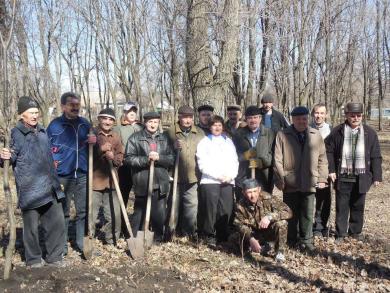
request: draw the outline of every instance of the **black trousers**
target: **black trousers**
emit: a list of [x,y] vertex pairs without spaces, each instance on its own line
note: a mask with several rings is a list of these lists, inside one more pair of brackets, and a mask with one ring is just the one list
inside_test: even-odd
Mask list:
[[[152,229],[155,234],[155,239],[159,240],[163,240],[164,231],[164,227],[166,222],[167,210],[167,195],[160,195],[159,190],[155,190],[152,195],[151,204],[151,208],[150,221]],[[134,205],[134,211],[131,217],[131,224],[133,231],[134,236],[136,236],[138,230],[144,230],[144,223],[146,211],[147,196],[137,196],[136,194]]]
[[217,241],[227,241],[229,234],[229,224],[233,209],[233,186],[229,184],[201,184],[200,187],[198,213],[198,231],[200,236],[207,237],[216,235]]
[[364,212],[366,193],[359,193],[359,185],[358,181],[356,182],[340,182],[339,190],[336,191],[336,232],[338,237],[343,237],[347,236],[347,232],[350,234],[360,234],[362,230],[364,218]]
[[[118,175],[120,190],[121,191],[125,207],[127,208],[127,206],[129,199],[130,192],[133,184],[132,181],[131,173],[131,169],[126,166],[121,166],[118,170]],[[130,236],[127,230],[123,216],[122,212],[121,214],[121,231],[125,238],[129,238]]]
[[314,231],[325,232],[327,228],[327,224],[329,219],[331,208],[331,193],[330,186],[327,187],[323,189],[316,189],[316,193],[315,196],[316,200],[314,221],[313,230]]
[[53,199],[53,201],[45,205],[35,209],[24,210],[22,211],[23,223],[23,240],[25,251],[26,265],[32,265],[36,263],[40,263],[42,258],[42,252],[39,240],[39,224],[41,224],[45,237],[44,241],[47,254],[46,257],[46,262],[51,263],[62,260],[63,250],[64,252],[65,230],[65,220],[62,205],[57,199]]

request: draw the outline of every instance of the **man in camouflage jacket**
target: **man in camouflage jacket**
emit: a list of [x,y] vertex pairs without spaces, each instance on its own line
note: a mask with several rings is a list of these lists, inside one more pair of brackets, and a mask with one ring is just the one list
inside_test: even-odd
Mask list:
[[236,232],[229,239],[239,245],[241,251],[245,251],[249,250],[253,252],[258,253],[262,251],[261,245],[267,241],[274,241],[275,245],[276,261],[285,261],[283,253],[287,240],[287,219],[292,218],[292,212],[286,204],[266,192],[262,191],[256,179],[247,179],[243,181],[244,197],[236,204],[236,214],[234,222]]

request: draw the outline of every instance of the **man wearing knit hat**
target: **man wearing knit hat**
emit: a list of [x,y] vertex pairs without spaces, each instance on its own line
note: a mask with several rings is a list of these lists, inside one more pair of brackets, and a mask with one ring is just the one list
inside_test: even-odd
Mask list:
[[[63,246],[65,234],[65,226],[61,200],[65,197],[58,179],[51,154],[50,142],[45,129],[38,124],[39,112],[37,103],[31,97],[20,97],[18,104],[18,112],[20,119],[15,128],[11,129],[11,143],[9,149],[3,148],[0,154],[0,165],[2,166],[4,160],[9,160],[13,168],[18,194],[18,205],[22,211],[23,225],[23,239],[26,263],[28,267],[39,268],[46,264],[50,266],[61,267],[67,265],[62,260]],[[39,239],[39,224],[45,231],[45,239],[46,257],[44,262]]]
[[94,147],[93,186],[93,207],[92,209],[93,219],[97,219],[100,207],[103,207],[104,215],[107,223],[104,227],[105,237],[106,244],[115,245],[119,237],[121,225],[121,217],[120,206],[117,194],[113,185],[113,180],[111,177],[110,161],[116,169],[122,165],[124,150],[119,134],[113,131],[113,127],[116,119],[114,110],[110,108],[104,108],[98,115],[99,124],[94,131],[97,137],[97,142]]
[[54,119],[48,126],[47,131],[50,140],[53,157],[59,178],[61,183],[64,187],[66,198],[63,204],[65,222],[64,256],[68,253],[68,229],[70,218],[70,207],[71,201],[73,198],[76,211],[76,235],[75,244],[76,248],[79,252],[83,252],[83,242],[85,233],[87,192],[88,154],[88,144],[92,144],[96,143],[96,135],[88,135],[91,125],[86,119],[79,116],[81,104],[79,95],[72,92],[66,92],[60,97],[63,115]]
[[176,150],[180,150],[178,178],[179,204],[179,212],[178,231],[180,235],[192,237],[196,231],[196,224],[198,208],[198,186],[199,176],[196,164],[195,156],[198,143],[204,136],[204,132],[198,127],[194,125],[194,110],[189,106],[183,105],[178,110],[178,120],[168,131],[168,135]]
[[364,215],[365,197],[372,184],[377,187],[382,180],[382,157],[377,134],[371,127],[362,124],[363,114],[363,104],[354,102],[349,102],[344,108],[346,118],[345,122],[335,127],[325,141],[329,166],[329,177],[334,183],[336,191],[336,242],[342,242],[347,235],[360,240],[363,240],[362,233]]
[[313,241],[313,218],[314,202],[316,187],[321,189],[326,187],[328,172],[328,166],[324,142],[318,130],[309,127],[309,112],[307,108],[302,106],[296,106],[291,113],[293,124],[279,132],[276,137],[275,144],[274,166],[275,176],[275,184],[279,189],[283,191],[283,201],[290,207],[293,212],[293,216],[288,222],[288,234],[287,239],[290,246],[298,245],[300,249],[311,252],[315,249]]
[[289,124],[287,120],[283,115],[282,113],[273,108],[274,99],[272,95],[270,94],[264,94],[261,100],[262,108],[261,107],[262,113],[262,123],[265,127],[273,130],[275,134],[280,130],[283,129],[288,128]]

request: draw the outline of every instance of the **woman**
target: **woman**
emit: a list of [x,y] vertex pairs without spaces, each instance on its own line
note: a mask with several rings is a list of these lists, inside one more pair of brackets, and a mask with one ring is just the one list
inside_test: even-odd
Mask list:
[[199,235],[204,238],[210,243],[214,242],[214,234],[219,242],[227,241],[228,233],[228,225],[233,209],[233,195],[234,179],[237,175],[238,171],[238,160],[235,147],[231,139],[226,136],[224,132],[224,121],[222,117],[218,116],[214,116],[210,122],[210,128],[211,134],[205,137],[198,143],[196,156],[199,168],[202,174],[200,184],[198,226]]

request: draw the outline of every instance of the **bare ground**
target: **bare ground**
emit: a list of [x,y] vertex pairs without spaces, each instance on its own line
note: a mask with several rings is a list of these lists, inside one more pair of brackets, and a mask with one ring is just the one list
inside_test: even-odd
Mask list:
[[[89,261],[83,261],[76,252],[71,250],[66,259],[73,265],[62,269],[43,268],[34,270],[26,268],[22,260],[23,250],[21,242],[21,224],[20,213],[17,214],[18,222],[18,237],[17,250],[14,256],[11,280],[0,280],[0,291],[5,292],[150,292],[217,292],[221,291],[236,292],[390,292],[390,202],[389,198],[390,182],[390,148],[384,147],[383,152],[384,183],[376,188],[372,188],[367,197],[365,214],[364,241],[349,239],[341,245],[335,245],[333,237],[327,238],[315,239],[317,250],[312,256],[291,249],[286,253],[287,261],[281,265],[276,263],[269,257],[244,257],[235,255],[222,248],[209,248],[202,244],[192,243],[184,239],[176,239],[172,242],[152,247],[143,260],[133,261],[128,254],[125,242],[121,241],[118,248],[102,245],[100,240],[95,240],[94,245],[102,252],[102,256],[96,257]],[[1,246],[4,250],[7,242],[8,231],[4,198],[1,193],[0,208]],[[3,255],[0,259],[0,266],[2,271],[4,260]]]

